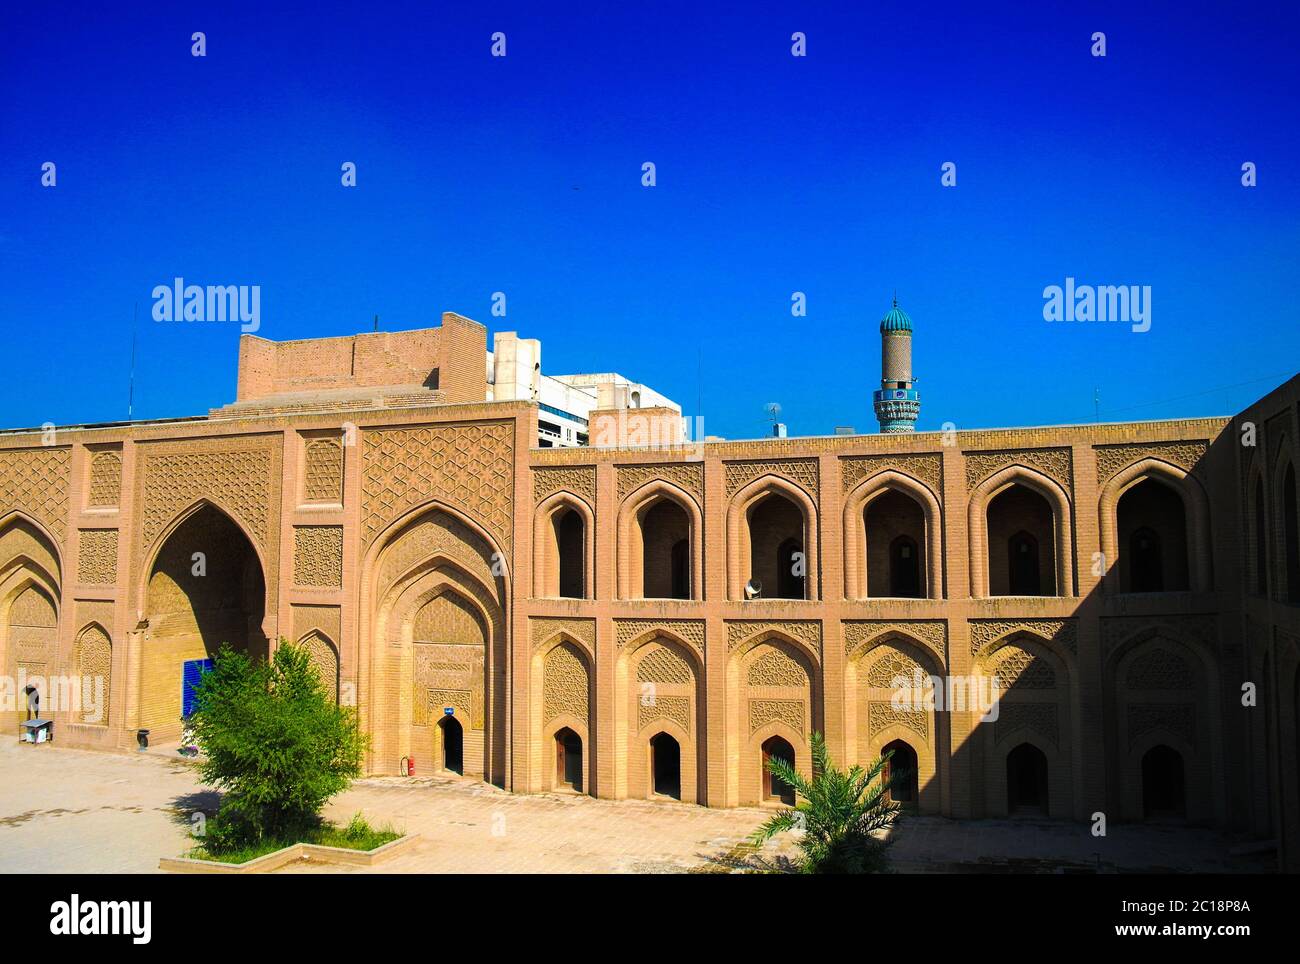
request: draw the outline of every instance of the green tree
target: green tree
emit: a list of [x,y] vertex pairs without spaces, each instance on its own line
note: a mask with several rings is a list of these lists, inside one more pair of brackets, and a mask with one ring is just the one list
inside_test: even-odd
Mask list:
[[892,750],[865,770],[857,765],[847,772],[835,768],[821,733],[813,732],[811,739],[814,778],[808,780],[787,761],[773,757],[767,764],[769,772],[792,787],[798,795],[796,807],[776,813],[753,834],[753,841],[760,845],[781,832],[798,828],[804,831],[798,842],[802,857],[795,864],[802,873],[870,873],[888,870],[887,843],[872,834],[892,826],[898,819],[902,808],[887,798],[886,791],[906,776],[901,771],[892,773],[887,784],[883,777]]
[[298,835],[318,825],[323,805],[359,775],[368,740],[360,731],[354,709],[335,705],[311,664],[307,651],[282,640],[270,661],[254,659],[223,644],[210,671],[202,676],[196,691],[196,708],[189,721],[204,758],[199,765],[202,781],[225,791],[214,827],[209,825],[207,847],[219,850]]

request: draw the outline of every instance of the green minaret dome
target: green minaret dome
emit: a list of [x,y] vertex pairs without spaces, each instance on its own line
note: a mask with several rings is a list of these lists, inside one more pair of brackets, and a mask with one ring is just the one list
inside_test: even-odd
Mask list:
[[882,334],[897,332],[912,332],[912,322],[909,315],[898,307],[896,298],[892,307],[880,322],[880,330]]

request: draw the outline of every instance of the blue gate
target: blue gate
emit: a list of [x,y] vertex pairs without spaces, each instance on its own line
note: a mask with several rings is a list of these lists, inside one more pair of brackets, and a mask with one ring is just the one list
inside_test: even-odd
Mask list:
[[214,662],[210,659],[187,660],[183,664],[182,687],[182,716],[187,719],[195,709],[195,694],[201,676],[212,669]]

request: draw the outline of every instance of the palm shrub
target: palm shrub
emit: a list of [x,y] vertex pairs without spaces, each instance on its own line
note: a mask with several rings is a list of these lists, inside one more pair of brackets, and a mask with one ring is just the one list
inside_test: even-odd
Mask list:
[[354,709],[334,704],[311,664],[307,651],[282,639],[271,660],[254,659],[223,644],[210,671],[202,676],[196,691],[196,709],[188,721],[204,757],[199,766],[203,781],[224,791],[219,813],[208,829],[207,849],[217,851],[301,836],[319,825],[319,815],[326,801],[359,776],[367,741],[360,731]]
[[882,778],[892,750],[866,769],[856,766],[846,772],[836,768],[829,755],[823,735],[814,731],[811,738],[813,778],[808,780],[787,761],[775,758],[767,762],[769,772],[796,790],[796,807],[780,811],[761,826],[751,838],[759,846],[780,832],[800,828],[805,832],[798,842],[802,857],[795,864],[802,873],[870,873],[888,870],[887,843],[871,835],[895,824],[902,808],[885,797],[887,789],[907,776],[901,772],[892,772],[888,783]]

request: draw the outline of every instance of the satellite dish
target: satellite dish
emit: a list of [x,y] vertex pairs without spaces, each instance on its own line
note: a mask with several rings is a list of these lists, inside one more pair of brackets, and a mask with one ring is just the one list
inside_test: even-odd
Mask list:
[[752,577],[745,585],[744,590],[746,599],[754,599],[761,596],[762,588],[761,580]]

